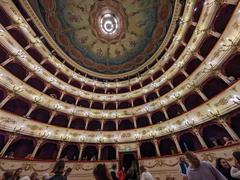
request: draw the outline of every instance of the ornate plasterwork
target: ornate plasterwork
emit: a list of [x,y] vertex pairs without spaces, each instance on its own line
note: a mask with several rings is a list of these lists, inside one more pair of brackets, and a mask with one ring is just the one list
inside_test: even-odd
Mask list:
[[158,124],[142,128],[131,130],[119,131],[116,135],[116,131],[108,132],[101,131],[97,132],[93,131],[76,130],[58,127],[51,125],[40,123],[24,118],[2,111],[0,111],[0,129],[3,129],[7,131],[23,134],[41,138],[57,140],[62,141],[77,142],[100,143],[124,143],[137,141],[155,138],[167,135],[187,129],[212,120],[217,118],[239,107],[240,103],[236,103],[240,95],[240,80],[228,89],[208,102],[191,111],[165,122]]

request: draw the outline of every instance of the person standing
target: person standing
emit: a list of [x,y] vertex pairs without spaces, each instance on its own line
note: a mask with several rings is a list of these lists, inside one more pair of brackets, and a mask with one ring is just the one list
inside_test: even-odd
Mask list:
[[189,165],[186,161],[184,157],[180,157],[179,160],[179,169],[180,173],[183,178],[183,180],[186,180],[187,178],[187,170]]
[[188,180],[223,180],[227,180],[218,170],[209,163],[205,161],[200,161],[195,153],[191,152],[192,151],[188,151],[184,153],[186,154],[185,155],[188,160],[190,164],[190,165],[187,170],[187,174]]
[[154,179],[151,173],[147,171],[145,167],[144,166],[140,166],[141,178],[141,180],[154,180]]

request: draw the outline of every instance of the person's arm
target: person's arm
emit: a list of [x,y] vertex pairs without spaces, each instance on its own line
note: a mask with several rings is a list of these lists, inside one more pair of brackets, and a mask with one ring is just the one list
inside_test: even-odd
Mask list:
[[230,172],[232,177],[235,178],[240,178],[240,170],[234,167],[231,168],[231,172]]
[[210,167],[213,175],[216,179],[217,180],[227,180],[227,178],[218,170],[209,163],[208,164]]

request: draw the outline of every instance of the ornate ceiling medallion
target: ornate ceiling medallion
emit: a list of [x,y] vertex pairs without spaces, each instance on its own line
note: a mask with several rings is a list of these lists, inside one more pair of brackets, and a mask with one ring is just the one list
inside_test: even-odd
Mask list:
[[95,36],[100,40],[106,43],[115,43],[122,39],[124,37],[126,29],[127,19],[124,9],[120,3],[116,1],[106,0],[108,1],[99,1],[95,2],[91,9],[89,17],[91,28]]

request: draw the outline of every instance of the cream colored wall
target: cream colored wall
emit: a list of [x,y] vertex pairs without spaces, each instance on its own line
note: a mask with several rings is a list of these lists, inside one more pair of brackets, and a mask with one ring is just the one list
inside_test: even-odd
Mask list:
[[[173,156],[169,157],[163,157],[151,159],[143,159],[139,160],[139,164],[143,165],[156,177],[160,177],[161,180],[165,180],[167,175],[172,175],[178,180],[182,179],[178,171],[178,162],[179,156]],[[55,162],[32,161],[24,161],[14,160],[0,159],[0,175],[2,175],[4,171],[9,169],[12,170],[22,167],[24,168],[24,174],[29,175],[33,171],[37,171],[40,175],[45,173],[50,172]],[[200,159],[210,161],[215,167],[215,162],[216,158],[221,157],[226,158],[232,165],[233,161],[232,156],[232,152],[238,150],[240,151],[240,143],[227,147],[219,148],[210,150],[202,151],[197,153]],[[100,162],[76,162],[78,163],[66,163],[66,167],[72,167],[73,169],[72,173],[69,179],[72,180],[79,179],[90,180],[94,179],[92,175],[93,168]],[[113,163],[118,163],[115,161],[111,162],[104,162],[110,170]]]

